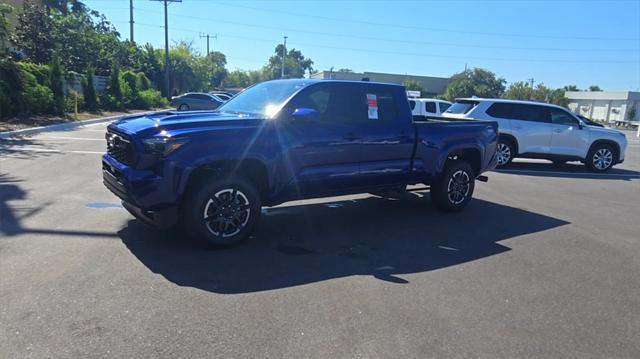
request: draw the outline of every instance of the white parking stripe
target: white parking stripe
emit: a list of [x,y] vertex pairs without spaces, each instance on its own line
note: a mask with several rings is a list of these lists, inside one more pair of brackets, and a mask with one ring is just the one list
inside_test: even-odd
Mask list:
[[94,141],[107,141],[103,138],[86,138],[74,137],[54,136],[41,136],[36,138],[46,140],[50,139],[55,140],[73,140]]
[[0,148],[4,151],[11,152],[35,152],[58,153],[65,153],[88,154],[99,154],[101,155],[105,153],[104,151],[93,151],[71,150],[65,150],[45,149],[41,148],[21,147],[10,147],[6,148]]
[[534,174],[546,174],[550,175],[581,176],[607,177],[633,178],[640,178],[640,174],[620,174],[600,173],[578,172],[572,172],[550,171],[524,170],[507,169],[502,169],[498,170],[495,170],[495,172],[502,173],[509,173]]

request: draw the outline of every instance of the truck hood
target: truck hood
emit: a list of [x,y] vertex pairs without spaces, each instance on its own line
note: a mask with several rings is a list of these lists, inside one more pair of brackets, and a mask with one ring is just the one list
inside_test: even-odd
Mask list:
[[130,135],[140,136],[145,137],[154,135],[162,131],[176,135],[182,133],[194,131],[208,130],[215,126],[216,128],[223,127],[250,126],[257,125],[264,120],[252,115],[209,111],[191,111],[185,112],[168,111],[150,114],[126,117],[113,122],[107,127],[112,130]]

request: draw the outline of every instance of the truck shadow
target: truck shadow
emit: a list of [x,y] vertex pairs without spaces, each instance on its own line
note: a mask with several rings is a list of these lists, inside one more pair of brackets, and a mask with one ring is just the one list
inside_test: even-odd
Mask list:
[[566,221],[482,200],[475,199],[464,212],[456,214],[442,214],[432,209],[428,199],[416,194],[413,199],[397,201],[372,197],[363,199],[317,204],[279,207],[265,210],[254,237],[237,247],[219,250],[205,250],[184,239],[182,233],[160,233],[149,229],[136,220],[132,220],[118,234],[130,251],[149,269],[176,284],[218,293],[244,293],[284,288],[355,275],[366,275],[394,283],[409,283],[399,275],[435,270],[491,256],[511,250],[498,241],[546,230],[567,224]]

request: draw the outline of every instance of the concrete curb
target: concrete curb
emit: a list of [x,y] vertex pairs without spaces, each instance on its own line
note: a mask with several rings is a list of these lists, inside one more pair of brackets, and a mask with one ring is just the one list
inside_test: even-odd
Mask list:
[[122,117],[144,115],[165,111],[167,110],[160,110],[156,111],[151,111],[120,115],[111,116],[78,121],[69,122],[45,126],[21,129],[12,131],[0,132],[0,139],[24,135],[29,135],[44,132],[62,131],[74,128],[79,127],[106,122]]

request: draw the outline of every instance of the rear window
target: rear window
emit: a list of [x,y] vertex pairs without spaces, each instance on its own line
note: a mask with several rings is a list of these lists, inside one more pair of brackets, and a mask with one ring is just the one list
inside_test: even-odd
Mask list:
[[416,101],[410,100],[409,99],[409,103],[411,110],[414,110],[416,105]]
[[466,114],[471,111],[474,107],[478,105],[480,103],[477,101],[463,100],[461,101],[457,101],[446,110],[446,113],[457,114]]
[[442,113],[446,111],[451,105],[450,104],[441,102],[440,104],[439,102],[440,112]]

